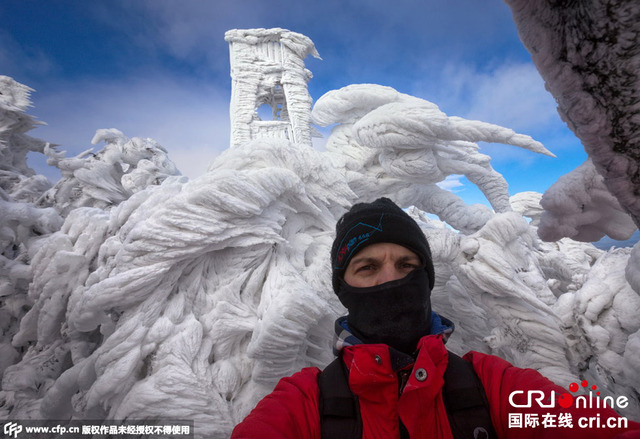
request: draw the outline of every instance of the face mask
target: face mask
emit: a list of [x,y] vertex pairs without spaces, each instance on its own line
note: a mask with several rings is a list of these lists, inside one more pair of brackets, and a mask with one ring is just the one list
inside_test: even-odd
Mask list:
[[411,354],[415,351],[419,339],[430,333],[431,311],[429,280],[426,270],[420,268],[413,271],[403,278],[372,287],[359,288],[350,286],[342,279],[337,293],[340,300],[349,312],[347,319],[350,329],[355,336],[365,343],[384,343],[402,352]]

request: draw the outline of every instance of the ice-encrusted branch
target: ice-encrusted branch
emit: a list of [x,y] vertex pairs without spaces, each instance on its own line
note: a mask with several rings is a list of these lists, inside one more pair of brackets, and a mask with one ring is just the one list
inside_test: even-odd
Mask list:
[[[618,200],[623,209],[630,214],[636,225],[640,226],[640,157],[640,124],[638,117],[640,106],[640,4],[636,2],[623,2],[611,0],[600,0],[585,2],[558,2],[547,0],[507,0],[513,14],[521,39],[531,54],[534,63],[546,83],[547,88],[557,101],[559,113],[583,144],[598,172],[603,176],[606,187]],[[601,209],[608,209],[606,203]]]

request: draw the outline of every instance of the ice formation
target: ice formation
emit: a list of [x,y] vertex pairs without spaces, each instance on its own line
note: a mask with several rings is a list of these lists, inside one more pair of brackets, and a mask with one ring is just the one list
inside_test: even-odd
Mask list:
[[621,207],[618,201],[609,191],[605,185],[603,176],[598,173],[590,158],[573,171],[563,176],[550,188],[546,191],[540,203],[544,211],[541,218],[540,235],[545,241],[554,241],[564,237],[569,237],[575,240],[589,242],[597,241],[606,235],[614,239],[621,240],[628,239],[637,228],[632,219]]
[[30,262],[46,237],[60,228],[63,221],[59,214],[52,208],[39,209],[34,204],[51,185],[44,176],[38,175],[26,165],[26,157],[30,151],[42,153],[46,145],[44,141],[31,137],[26,134],[39,123],[24,111],[31,105],[29,95],[32,90],[6,76],[0,76],[0,289],[0,369],[0,373],[20,359],[21,354],[11,343],[11,339],[30,304],[27,298],[27,291],[32,278]]
[[65,215],[75,208],[92,206],[107,209],[118,204],[149,185],[157,185],[170,176],[180,174],[174,164],[168,158],[166,150],[154,140],[137,138],[130,139],[117,129],[99,129],[91,142],[97,144],[104,141],[107,145],[96,154],[90,149],[72,158],[65,157],[65,152],[59,152],[47,145],[44,152],[48,158],[47,163],[59,169],[62,175],[61,180],[39,200],[39,205],[54,205]]
[[[236,29],[228,31],[224,36],[230,47],[232,90],[230,107],[231,125],[231,147],[236,146],[255,138],[275,138],[288,139],[295,143],[311,146],[311,137],[310,112],[312,101],[307,89],[307,84],[311,77],[311,72],[304,67],[304,59],[309,55],[320,58],[313,43],[307,36],[279,28],[271,29]],[[263,106],[269,109],[272,117],[263,120],[256,110]]]
[[[603,394],[624,395],[636,402],[640,393],[640,336],[638,250],[598,250],[593,245],[566,239],[543,243],[536,232],[543,216],[539,193],[509,195],[506,181],[491,166],[489,157],[479,152],[476,141],[498,142],[550,155],[539,142],[502,127],[445,115],[435,104],[380,86],[362,84],[330,92],[318,100],[308,118],[320,125],[335,125],[323,152],[286,139],[260,138],[236,144],[214,160],[207,173],[191,181],[178,175],[162,148],[151,140],[129,139],[115,130],[99,131],[95,140],[107,142],[102,151],[69,159],[48,149],[51,164],[61,168],[64,178],[52,189],[30,198],[16,198],[13,184],[29,178],[23,153],[29,122],[2,128],[1,154],[15,158],[10,172],[2,173],[2,286],[0,350],[5,368],[0,395],[0,419],[194,419],[197,437],[227,437],[232,428],[279,379],[306,366],[323,366],[331,360],[332,321],[344,311],[329,286],[329,253],[336,219],[354,202],[388,195],[409,210],[429,238],[436,268],[433,308],[456,322],[457,329],[447,346],[459,354],[471,349],[497,354],[519,366],[536,368],[563,387],[580,378],[596,384]],[[482,190],[493,207],[469,205],[437,185],[450,175],[464,175]],[[1,105],[2,119],[33,120],[24,113],[26,106]],[[5,80],[2,96],[22,90],[24,104],[28,89]],[[625,414],[637,420],[638,404],[632,403]],[[40,225],[21,230],[21,224]]]
[[[584,2],[559,3],[548,0],[508,0],[522,41],[532,55],[532,59],[546,83],[546,87],[557,100],[559,113],[583,144],[595,168],[604,178],[604,184],[617,199],[624,210],[630,214],[637,227],[640,227],[640,202],[637,195],[640,190],[640,175],[638,156],[640,145],[640,125],[637,120],[640,109],[640,3],[603,0]],[[602,210],[609,209],[609,203],[603,203]],[[571,180],[564,180],[561,184],[566,185]]]
[[349,86],[326,94],[316,103],[312,112],[312,121],[321,126],[337,124],[326,144],[326,149],[334,153],[336,165],[345,169],[347,181],[358,197],[369,197],[372,190],[382,193],[393,193],[396,201],[404,205],[416,205],[436,215],[461,232],[474,232],[481,228],[492,215],[491,210],[483,205],[467,206],[459,197],[437,185],[449,175],[464,175],[481,189],[496,212],[510,212],[508,185],[502,176],[490,167],[490,156],[479,153],[476,142],[481,141],[510,144],[541,153],[551,155],[541,144],[526,136],[518,134],[509,129],[486,123],[447,116],[433,103],[400,93],[388,87],[364,84]]

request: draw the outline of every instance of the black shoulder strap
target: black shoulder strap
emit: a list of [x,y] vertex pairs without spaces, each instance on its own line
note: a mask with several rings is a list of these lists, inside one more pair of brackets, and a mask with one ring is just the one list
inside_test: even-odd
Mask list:
[[[482,385],[471,364],[457,355],[449,352],[449,361],[444,376],[443,399],[446,408],[453,437],[457,439],[496,439],[497,435],[492,424],[488,402]],[[362,422],[357,398],[350,390],[348,384],[348,371],[340,356],[327,366],[319,376],[321,428],[323,439],[362,438]]]
[[362,422],[357,398],[351,391],[348,384],[348,370],[339,356],[323,370],[319,377],[320,400],[321,430],[323,439],[349,439],[362,437]]
[[449,361],[444,376],[443,399],[446,408],[453,437],[457,439],[489,439],[498,438],[491,420],[489,405],[481,382],[470,363],[457,355],[449,352]]

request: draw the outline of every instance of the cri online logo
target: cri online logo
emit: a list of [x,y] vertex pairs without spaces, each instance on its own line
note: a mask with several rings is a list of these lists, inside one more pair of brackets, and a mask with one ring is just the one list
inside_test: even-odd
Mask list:
[[[574,401],[574,397],[568,393],[563,393],[558,399],[558,404],[563,408],[568,408],[572,406]],[[579,390],[579,385],[574,382],[569,385],[569,389],[573,394]],[[586,388],[589,385],[587,380],[583,380],[581,383],[582,387]],[[596,384],[591,387],[591,390],[597,390]],[[598,390],[595,394],[599,397],[600,393]]]
[[[627,396],[619,396],[615,400],[613,396],[609,396],[602,398],[594,397],[593,391],[596,391],[596,396],[600,395],[596,385],[592,385],[588,395],[581,395],[575,396],[566,392],[560,395],[557,399],[558,405],[563,408],[569,408],[575,404],[576,408],[602,408],[606,407],[615,408],[626,408],[629,403]],[[534,401],[540,408],[554,408],[556,400],[555,391],[551,391],[550,397],[546,395],[542,390],[530,390],[526,392],[521,390],[516,390],[509,395],[509,402],[512,407],[525,408],[532,408]],[[569,389],[572,393],[576,393],[580,388],[578,383],[573,382],[569,385]],[[526,394],[526,401],[519,403],[514,401],[514,397]],[[588,380],[582,380],[581,387],[586,389],[589,385]]]

